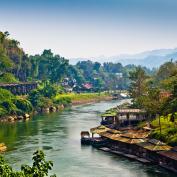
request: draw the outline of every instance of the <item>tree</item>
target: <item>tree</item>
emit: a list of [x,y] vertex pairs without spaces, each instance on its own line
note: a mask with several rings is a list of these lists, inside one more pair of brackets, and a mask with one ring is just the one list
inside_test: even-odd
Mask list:
[[146,87],[146,80],[148,77],[143,69],[139,66],[140,67],[137,67],[135,71],[131,71],[130,74],[129,79],[130,77],[131,83],[129,91],[130,90],[131,97],[136,99],[137,98],[140,96],[141,96],[145,93]]
[[1,75],[8,71],[12,68],[13,64],[13,63],[10,59],[5,53],[2,47],[0,45],[0,75]]
[[[26,165],[22,165],[21,167],[21,171],[14,171],[11,166],[8,165],[2,156],[0,156],[0,176],[5,177],[43,177],[48,176],[49,170],[51,170],[53,166],[53,165],[52,161],[46,161],[45,159],[45,155],[43,151],[39,150],[37,150],[33,155],[32,161],[33,159],[33,164],[32,166]],[[56,175],[52,175],[49,177],[56,177]]]
[[59,55],[55,55],[50,51],[52,50],[44,50],[42,54],[43,55],[40,55],[30,56],[31,66],[31,76],[38,80],[41,80],[45,82],[48,80],[52,83],[56,83],[59,82],[66,73],[68,65],[69,65],[68,60],[64,59],[66,58],[60,57]]
[[160,66],[159,70],[158,70],[156,75],[155,78],[157,82],[159,82],[163,80],[167,79],[173,75],[173,74],[177,73],[177,67],[175,62],[174,64],[171,60],[170,62],[167,62]]

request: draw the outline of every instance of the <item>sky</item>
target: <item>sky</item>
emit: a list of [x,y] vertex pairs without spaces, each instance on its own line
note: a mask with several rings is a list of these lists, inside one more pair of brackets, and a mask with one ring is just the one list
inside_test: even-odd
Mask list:
[[67,58],[84,58],[104,56],[114,56],[122,54],[133,54],[149,50],[164,48],[177,48],[177,0],[0,0],[0,31],[9,31],[11,37],[19,41],[25,52],[31,55],[35,54],[39,54],[45,49],[52,49],[53,52]]

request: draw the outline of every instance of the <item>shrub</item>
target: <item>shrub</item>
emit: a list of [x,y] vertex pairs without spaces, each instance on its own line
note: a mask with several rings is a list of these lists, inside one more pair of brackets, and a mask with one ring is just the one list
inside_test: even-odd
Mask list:
[[170,137],[168,141],[171,146],[177,146],[177,134],[175,134],[175,135]]
[[40,101],[39,99],[38,102],[37,107],[43,108],[47,108],[53,105],[53,104],[52,100],[46,97],[40,97]]
[[21,112],[12,101],[13,100],[7,100],[3,102],[1,102],[0,106],[1,104],[1,108],[2,107],[6,110],[8,110],[6,111],[10,114],[15,114]]
[[6,109],[4,107],[0,106],[0,117],[5,116],[7,113]]
[[27,113],[25,112],[29,113],[33,110],[33,106],[32,106],[31,102],[26,99],[20,98],[16,98],[14,101],[15,104],[18,109],[22,110],[23,113]]
[[52,97],[56,96],[57,92],[57,87],[53,86],[55,85],[49,85],[48,83],[45,87],[39,90],[40,94],[44,96],[45,97],[51,98]]
[[10,100],[16,97],[9,91],[5,89],[0,88],[0,102],[2,102],[6,100]]
[[[14,171],[11,166],[8,165],[2,156],[0,156],[0,176],[7,177],[43,177],[48,176],[49,170],[51,170],[53,165],[54,164],[50,161],[46,161],[45,158],[45,153],[44,155],[43,151],[37,150],[33,155],[33,159],[32,157],[33,163],[32,167],[27,165],[22,165],[21,167],[21,171]],[[56,175],[52,175],[49,177],[56,177]]]
[[14,77],[14,75],[10,73],[9,73],[4,73],[4,74],[0,76],[0,82],[7,83],[15,83],[19,81]]
[[39,91],[40,90],[34,89],[36,90],[32,90],[29,94],[28,98],[31,103],[34,107],[37,107],[38,106],[40,101],[42,97],[42,96]]

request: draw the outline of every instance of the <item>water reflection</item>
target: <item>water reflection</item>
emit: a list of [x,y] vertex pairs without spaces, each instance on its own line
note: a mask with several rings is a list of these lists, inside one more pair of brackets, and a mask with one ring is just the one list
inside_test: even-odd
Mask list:
[[80,146],[80,131],[89,129],[98,125],[100,121],[100,114],[107,109],[117,104],[118,103],[114,101],[110,102],[103,102],[95,104],[74,107],[63,112],[46,115],[38,115],[28,122],[19,122],[11,124],[0,124],[0,141],[7,144],[9,151],[4,155],[15,168],[20,167],[20,164],[26,163],[31,164],[31,156],[34,151],[39,148],[43,148],[49,160],[50,158],[54,163],[54,171],[58,176],[63,177],[138,177],[174,177],[175,175],[159,168],[154,166],[147,166],[137,162],[128,160],[128,159],[111,154],[103,152],[88,146]]

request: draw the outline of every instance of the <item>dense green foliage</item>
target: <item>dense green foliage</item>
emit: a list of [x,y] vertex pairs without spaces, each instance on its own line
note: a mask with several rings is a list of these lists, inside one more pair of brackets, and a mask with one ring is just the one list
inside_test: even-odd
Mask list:
[[[128,77],[130,71],[136,69],[135,65],[128,65],[124,67],[121,63],[105,63],[101,64],[97,62],[87,61],[83,61],[79,62],[75,65],[70,65],[68,60],[58,55],[54,55],[50,50],[44,50],[42,54],[40,55],[29,56],[19,47],[20,43],[15,40],[10,38],[8,32],[0,32],[0,82],[6,83],[7,82],[30,81],[38,81],[49,82],[53,84],[60,83],[63,79],[67,77],[71,80],[76,80],[76,84],[79,88],[85,83],[90,83],[95,91],[107,90],[122,89],[127,89],[130,81]],[[147,73],[151,73],[151,71],[146,68],[144,68]]]
[[3,89],[0,88],[0,117],[1,117],[5,115],[14,115],[12,114],[20,115],[25,113],[29,113],[31,112],[33,108],[31,102],[30,102],[24,98],[16,96],[13,95],[10,91]]
[[[5,177],[43,177],[48,176],[49,170],[51,170],[53,165],[54,164],[50,161],[46,161],[45,158],[45,153],[44,155],[43,151],[37,150],[33,155],[33,159],[32,157],[33,163],[33,165],[32,166],[26,165],[22,165],[21,167],[21,171],[14,171],[11,166],[10,167],[1,155],[0,157],[0,176]],[[56,177],[56,175],[52,175],[49,177]]]
[[30,60],[32,65],[31,70],[31,77],[34,79],[45,81],[48,80],[52,83],[54,83],[58,82],[63,78],[66,73],[66,70],[69,64],[68,65],[68,60],[64,59],[66,58],[60,57],[59,55],[55,55],[50,51],[52,50],[44,50],[42,54],[43,55],[40,55],[30,56]]
[[152,121],[151,123],[154,128],[154,130],[151,135],[154,138],[156,138],[166,142],[172,145],[177,145],[177,130],[176,126],[177,122],[176,116],[177,110],[177,63],[172,61],[163,63],[154,75],[146,75],[142,68],[138,68],[130,74],[130,79],[132,80],[130,89],[130,93],[133,99],[133,107],[146,109],[147,115]]

